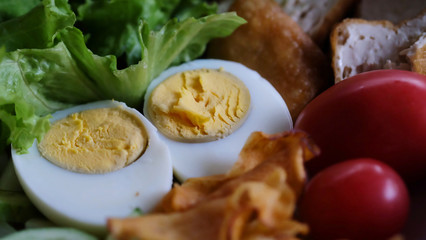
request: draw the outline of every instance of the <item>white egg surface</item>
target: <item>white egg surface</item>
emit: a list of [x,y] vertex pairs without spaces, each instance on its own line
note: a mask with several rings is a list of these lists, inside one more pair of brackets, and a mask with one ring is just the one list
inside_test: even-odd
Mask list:
[[137,208],[148,213],[171,188],[173,175],[170,155],[167,145],[159,138],[156,128],[140,113],[136,110],[128,107],[123,103],[112,101],[100,101],[66,109],[52,114],[52,122],[64,118],[70,114],[91,109],[111,107],[121,107],[137,116],[145,126],[148,137],[148,145],[144,153],[136,161],[125,167],[109,173],[101,174],[87,174],[74,172],[61,168],[42,157],[37,147],[37,142],[29,149],[29,153],[19,155],[12,148],[12,158],[18,178],[28,196],[40,211],[51,220],[59,225],[75,227],[96,233],[106,233],[106,220],[110,217],[127,217]]
[[284,100],[271,84],[257,73],[241,64],[229,61],[212,59],[199,59],[177,66],[169,68],[152,81],[147,90],[145,97],[144,114],[147,118],[152,120],[148,110],[149,106],[148,101],[153,90],[161,83],[172,75],[186,71],[198,69],[221,69],[235,76],[241,80],[249,90],[251,101],[248,115],[240,127],[228,136],[214,141],[206,142],[184,142],[171,139],[160,133],[161,139],[168,145],[171,155],[174,173],[178,180],[183,181],[192,177],[198,177],[226,173],[238,159],[238,155],[250,134],[255,131],[261,131],[267,133],[275,133],[292,129],[293,124],[291,116]]

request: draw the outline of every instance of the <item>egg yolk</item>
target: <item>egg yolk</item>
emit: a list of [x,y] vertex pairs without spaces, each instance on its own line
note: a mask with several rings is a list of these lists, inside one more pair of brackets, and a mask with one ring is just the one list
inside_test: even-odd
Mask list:
[[114,108],[105,108],[86,110],[78,113],[74,113],[52,124],[51,128],[46,134],[38,146],[41,155],[53,163],[63,168],[73,171],[83,173],[104,173],[114,171],[122,168],[133,162],[141,156],[147,147],[148,138],[143,124],[138,117],[120,107]]
[[243,123],[248,113],[250,105],[250,95],[249,91],[242,81],[233,75],[221,69],[197,69],[178,73],[169,77],[156,87],[152,92],[148,100],[148,113],[149,117],[153,123],[163,134],[172,139],[184,142],[204,142],[211,141],[228,136]]

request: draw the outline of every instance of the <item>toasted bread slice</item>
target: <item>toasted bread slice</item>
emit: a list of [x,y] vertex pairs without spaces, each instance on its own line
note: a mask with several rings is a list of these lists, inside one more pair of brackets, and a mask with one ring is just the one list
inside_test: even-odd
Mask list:
[[212,41],[208,49],[208,57],[224,59],[239,62],[258,72],[274,86],[284,99],[294,120],[309,101],[332,84],[332,72],[329,60],[312,40],[291,17],[284,13],[278,4],[272,0],[236,0],[230,9],[236,11],[238,15],[246,19],[248,23],[241,26],[229,37]]
[[[318,0],[314,1],[310,0],[274,0],[278,3],[285,13],[289,15],[317,44],[322,45],[328,38],[333,26],[345,17],[348,12],[359,0]],[[235,0],[223,0],[219,2],[219,11],[228,11],[230,6]]]
[[398,69],[411,70],[411,63],[406,55],[409,48],[425,34],[426,30],[426,11],[414,18],[395,25],[389,21],[371,21],[360,19],[346,19],[335,28],[331,35],[332,59],[332,65],[335,76],[335,83],[362,72],[379,69]]

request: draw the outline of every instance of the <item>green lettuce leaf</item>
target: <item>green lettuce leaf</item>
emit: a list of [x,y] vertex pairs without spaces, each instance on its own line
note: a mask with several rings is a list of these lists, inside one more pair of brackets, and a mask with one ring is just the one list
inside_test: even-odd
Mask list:
[[238,16],[233,12],[229,13],[215,14],[197,19],[193,18],[189,18],[184,21],[179,21],[176,19],[170,20],[161,30],[154,33],[150,32],[147,25],[143,25],[141,29],[143,53],[142,60],[151,70],[146,77],[151,80],[158,75],[169,66],[192,60],[201,56],[204,52],[207,44],[211,39],[228,36],[238,27],[247,22]]
[[41,4],[32,9],[31,11],[24,15],[7,21],[0,24],[0,45],[5,46],[7,51],[12,51],[25,48],[46,48],[54,45],[54,35],[58,30],[68,26],[73,26],[76,20],[75,14],[73,13],[66,0],[44,0]]
[[0,106],[1,131],[0,129],[1,138],[1,142],[8,144],[11,143],[18,153],[26,153],[28,148],[31,146],[36,138],[40,141],[44,134],[49,128],[49,116],[40,117],[36,115],[30,105],[24,101],[16,100],[14,104]]
[[37,5],[40,3],[40,0],[18,0],[20,1],[14,0],[4,0],[0,1],[0,22],[2,22],[25,14],[35,7]]
[[141,46],[139,42],[139,26],[141,20],[153,30],[159,30],[169,19],[176,18],[180,21],[186,20],[191,17],[197,18],[216,13],[217,7],[200,0],[170,0],[166,1],[150,0],[101,0],[95,1],[89,0],[78,8],[78,21],[76,26],[84,32],[88,36],[87,45],[93,52],[101,56],[114,55],[121,59],[126,60],[120,66],[127,66],[138,63],[141,58]]
[[[104,99],[113,99],[125,102],[130,106],[137,107],[141,106],[145,92],[151,80],[172,64],[191,60],[202,55],[209,40],[213,38],[226,36],[230,34],[245,21],[233,13],[215,14],[199,18],[190,17],[184,20],[174,19],[168,21],[158,29],[147,21],[139,19],[135,34],[140,56],[137,63],[121,69],[117,67],[117,57],[113,55],[101,56],[93,53],[91,49],[86,45],[86,39],[82,31],[72,25],[74,16],[65,0],[45,0],[41,6],[20,17],[22,21],[27,23],[14,30],[9,28],[11,35],[0,40],[0,44],[4,44],[9,52],[0,52],[2,56],[0,63],[0,89],[7,89],[0,92],[0,117],[1,129],[0,136],[9,135],[8,140],[18,152],[23,153],[29,148],[35,139],[40,139],[49,127],[49,114],[72,105]],[[36,43],[17,39],[18,43],[14,44],[10,40],[18,36],[22,37],[29,33],[36,34],[30,23],[30,19],[41,22],[53,21],[42,25],[45,29],[41,30],[38,34]],[[55,12],[55,14],[35,14],[36,10],[44,13]],[[10,51],[18,46],[18,50]],[[0,24],[0,29],[6,25]]]
[[[0,92],[0,145],[4,145],[11,142],[18,152],[25,152],[31,145],[35,138],[40,139],[49,127],[49,117],[45,114],[71,105],[66,103],[51,101],[45,101],[45,96],[42,92],[46,89],[40,79],[44,79],[40,70],[47,67],[45,59],[47,55],[43,50],[41,61],[37,62],[37,57],[31,57],[31,51],[41,51],[36,49],[32,50],[27,48],[44,48],[53,46],[55,33],[60,29],[74,24],[76,17],[69,7],[66,0],[45,0],[41,3],[34,1],[6,1],[2,2],[1,8],[7,8],[8,16],[20,16],[0,23],[0,43],[2,47],[0,51],[0,89],[5,89]],[[30,10],[29,6],[38,5]],[[6,51],[16,51],[11,53]]]
[[217,12],[217,4],[215,3],[212,4],[208,3],[204,0],[182,0],[179,4],[174,10],[171,16],[171,17],[176,18],[180,20],[182,20],[193,17],[194,18],[199,18],[204,16],[213,14]]
[[42,49],[21,49],[8,53],[4,54],[0,63],[0,89],[7,89],[7,91],[0,91],[0,119],[4,129],[5,125],[8,130],[9,136],[8,140],[18,152],[23,153],[30,147],[36,137],[39,141],[49,126],[49,114],[54,112],[71,106],[77,104],[103,99],[103,95],[97,87],[93,85],[91,79],[86,76],[79,68],[66,47],[63,42],[60,42],[52,48]]
[[116,57],[112,55],[102,57],[94,54],[85,46],[83,33],[76,28],[68,28],[61,31],[60,38],[65,44],[80,68],[93,82],[104,95],[102,96],[108,99],[114,99],[125,102],[130,106],[137,107],[141,105],[147,88],[150,82],[164,70],[174,63],[192,60],[202,55],[208,42],[213,38],[222,37],[229,35],[239,26],[246,21],[239,17],[234,13],[224,13],[222,14],[216,14],[197,19],[193,18],[189,18],[183,21],[171,20],[158,31],[151,31],[149,24],[143,22],[139,25],[138,34],[138,40],[141,47],[141,59],[138,63],[121,70],[118,69],[117,64]]
[[103,95],[97,87],[93,85],[91,79],[86,76],[80,69],[63,42],[60,42],[52,48],[42,49],[21,49],[7,54],[0,63],[0,85],[6,89],[14,89],[14,92],[6,92],[0,93],[3,99],[0,103],[11,102],[15,101],[10,99],[20,99],[31,104],[32,108],[37,115],[45,115],[70,106],[73,104],[79,104],[96,100],[101,99]]
[[102,56],[110,55],[125,58],[125,62],[121,65],[126,66],[137,63],[140,59],[141,55],[141,50],[138,38],[138,27],[141,18],[153,28],[164,25],[170,17],[170,14],[180,1],[178,0],[163,1],[147,0],[114,0],[110,1],[106,0],[96,1],[89,0],[78,8],[78,21],[76,26],[84,32],[88,37],[87,43],[89,48],[95,53]]

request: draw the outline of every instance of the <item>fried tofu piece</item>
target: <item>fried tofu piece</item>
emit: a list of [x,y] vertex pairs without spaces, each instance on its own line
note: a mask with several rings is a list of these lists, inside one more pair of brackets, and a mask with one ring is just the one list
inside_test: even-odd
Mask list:
[[274,86],[284,99],[294,120],[295,120],[305,105],[321,92],[333,84],[333,79],[330,61],[321,50],[293,19],[283,12],[280,6],[273,0],[236,0],[228,11],[233,11],[246,20],[247,24],[241,26],[230,36],[212,41],[208,49],[207,57],[223,59],[239,62],[258,72]]
[[[249,138],[240,155],[238,162],[229,173],[221,175],[189,179],[181,185],[176,185],[164,199],[157,212],[139,217],[122,219],[114,218],[108,220],[108,228],[113,237],[117,239],[161,239],[187,240],[198,239],[211,240],[296,239],[299,234],[307,234],[308,226],[293,219],[296,203],[306,179],[303,163],[318,154],[318,149],[302,132],[290,132],[270,135],[255,131]],[[249,159],[246,165],[245,159]]]
[[426,33],[422,33],[424,34],[410,47],[409,52],[407,55],[408,60],[411,65],[411,70],[418,73],[425,75],[426,75]]
[[426,57],[424,52],[426,48],[426,10],[417,16],[397,24],[384,20],[369,20],[349,18],[338,24],[334,29],[330,37],[331,48],[332,52],[332,65],[336,83],[363,72],[382,69],[390,69],[411,70],[423,74],[426,70]]

